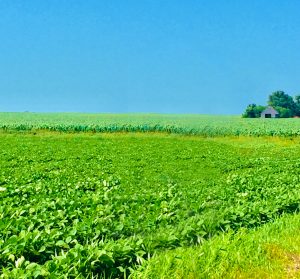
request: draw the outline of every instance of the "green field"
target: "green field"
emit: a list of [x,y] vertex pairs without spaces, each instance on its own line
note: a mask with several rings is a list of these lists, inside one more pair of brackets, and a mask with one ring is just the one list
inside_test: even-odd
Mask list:
[[[251,274],[268,274],[269,278],[288,278],[291,274],[296,276],[297,272],[286,272],[284,265],[288,267],[292,264],[280,260],[273,263],[268,261],[269,245],[284,243],[288,236],[293,239],[299,231],[299,217],[288,217],[300,210],[300,138],[291,137],[288,131],[293,128],[296,134],[297,119],[262,121],[258,119],[253,122],[235,117],[189,116],[126,115],[27,114],[1,114],[0,125],[3,129],[0,136],[0,278],[153,278],[251,278]],[[146,123],[159,127],[180,127],[184,129],[197,129],[203,135],[203,129],[211,129],[213,137],[169,131],[165,128],[160,133],[141,133],[141,128],[131,130],[136,132],[123,133],[125,122],[128,127],[145,127]],[[251,131],[247,134],[256,135],[254,123],[259,123],[258,132],[266,125],[275,131],[285,131],[288,137],[268,137],[238,136],[230,130]],[[115,133],[97,133],[91,127],[115,127]],[[90,127],[78,131],[90,131],[86,133],[76,133],[79,126]],[[286,214],[287,221],[277,219]],[[290,246],[282,245],[283,249],[291,250]],[[299,248],[292,252],[299,256]],[[243,239],[248,245],[240,245]]]
[[206,115],[188,114],[184,115],[168,114],[91,114],[69,113],[31,113],[0,113],[0,130],[9,131],[23,131],[46,130],[64,132],[161,132],[208,136],[240,135],[263,136],[295,136],[300,135],[300,119],[289,118],[285,119],[244,119],[239,116],[228,116]]

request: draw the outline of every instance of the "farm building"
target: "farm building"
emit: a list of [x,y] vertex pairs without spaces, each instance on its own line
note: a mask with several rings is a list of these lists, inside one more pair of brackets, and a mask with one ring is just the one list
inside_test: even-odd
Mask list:
[[261,117],[262,118],[278,118],[279,116],[279,112],[272,107],[273,106],[268,106],[263,112],[262,110]]

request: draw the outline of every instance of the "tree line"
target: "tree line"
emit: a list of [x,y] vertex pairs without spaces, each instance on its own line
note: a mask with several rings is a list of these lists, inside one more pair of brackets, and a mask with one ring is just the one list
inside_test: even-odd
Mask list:
[[[300,95],[296,95],[294,98],[283,91],[277,91],[268,96],[268,106],[271,106],[278,111],[279,115],[280,118],[299,117],[300,117]],[[259,105],[253,104],[249,104],[246,109],[242,116],[245,118],[259,118],[261,115],[262,111],[266,109],[268,107],[266,106]]]

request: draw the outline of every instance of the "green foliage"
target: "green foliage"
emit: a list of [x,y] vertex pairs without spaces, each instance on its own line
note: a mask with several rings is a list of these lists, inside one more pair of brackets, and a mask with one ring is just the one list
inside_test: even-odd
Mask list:
[[268,103],[270,106],[283,108],[288,110],[292,113],[290,114],[293,115],[296,113],[296,105],[292,97],[282,91],[278,91],[274,92],[269,96]]
[[246,109],[245,113],[242,116],[245,118],[258,118],[260,117],[262,112],[266,107],[262,106],[258,106],[255,104],[250,104]]
[[269,96],[268,104],[273,107],[278,111],[281,118],[289,118],[299,114],[300,113],[299,108],[299,100],[300,100],[296,95],[295,99],[282,91],[276,91]]
[[145,262],[132,276],[132,278],[147,279],[161,279],[165,278],[174,279],[210,278],[214,279],[233,278],[268,278],[272,279],[283,278],[299,278],[300,234],[299,236],[300,220],[300,215],[285,216],[275,220],[275,222],[268,224],[255,230],[241,229],[237,232],[227,232],[213,238],[196,247],[181,247],[173,250],[160,252],[149,261]]
[[299,117],[300,115],[300,95],[296,95],[295,98],[296,111],[295,115]]
[[[282,91],[277,91],[268,96],[268,105],[276,109],[279,113],[279,117],[282,118],[288,118],[296,116],[300,116],[300,96],[295,96],[295,98],[294,98]],[[261,112],[266,108],[262,106],[258,106],[255,104],[250,104],[246,109],[246,110],[243,115],[244,118],[259,118],[261,114]]]
[[157,252],[202,243],[208,239],[225,231],[237,231],[241,228],[253,228],[266,223],[283,214],[298,211],[300,202],[299,153],[299,144],[284,140],[275,143],[251,138],[241,145],[228,138],[207,139],[196,137],[186,137],[171,135],[117,135],[67,134],[39,133],[35,134],[5,133],[0,136],[0,268],[4,278],[40,277],[65,278],[118,278],[126,276]]
[[68,113],[55,113],[51,114],[35,113],[0,113],[0,131],[8,133],[17,131],[21,133],[29,132],[34,134],[39,131],[53,131],[61,133],[75,133],[79,132],[86,133],[104,133],[127,132],[137,132],[148,133],[159,132],[175,134],[198,135],[211,137],[220,136],[237,136],[241,135],[262,136],[283,136],[287,137],[300,135],[299,119],[278,119],[274,122],[267,119],[254,119],[240,118],[240,116],[193,115],[159,114],[90,114]]
[[282,118],[288,118],[292,117],[297,113],[292,110],[292,109],[281,107],[275,107],[275,108],[279,113],[279,117]]

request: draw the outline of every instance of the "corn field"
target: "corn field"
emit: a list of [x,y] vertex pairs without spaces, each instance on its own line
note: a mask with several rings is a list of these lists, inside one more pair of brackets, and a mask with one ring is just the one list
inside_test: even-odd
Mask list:
[[236,136],[240,135],[263,136],[295,136],[300,135],[300,119],[244,119],[239,116],[186,115],[166,114],[91,114],[69,113],[28,113],[0,113],[0,129],[4,131],[27,131],[44,130],[62,132],[160,132],[192,135],[213,136]]

